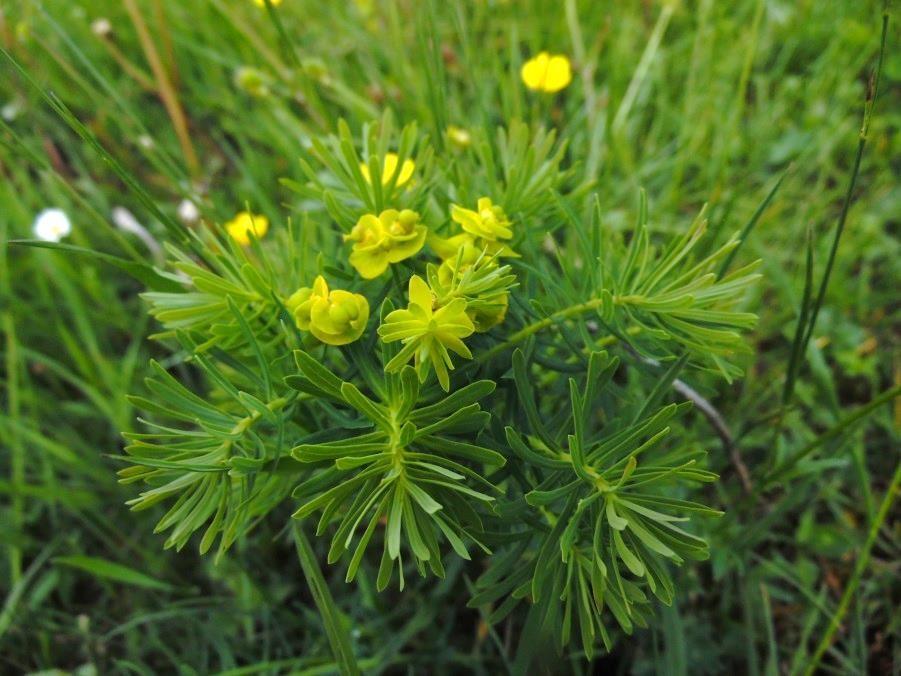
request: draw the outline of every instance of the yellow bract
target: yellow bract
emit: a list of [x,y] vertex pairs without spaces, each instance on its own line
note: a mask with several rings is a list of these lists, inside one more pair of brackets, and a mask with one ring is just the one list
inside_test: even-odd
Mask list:
[[439,308],[434,308],[435,299],[432,290],[421,277],[415,275],[410,278],[408,290],[409,304],[407,309],[394,310],[386,316],[378,332],[384,342],[402,341],[403,347],[385,366],[386,372],[397,372],[412,358],[421,382],[425,380],[430,368],[434,368],[440,384],[445,391],[449,390],[449,371],[453,366],[449,351],[468,359],[472,358],[471,352],[461,340],[474,332],[473,322],[466,313],[466,301],[460,297]]
[[463,208],[457,205],[451,205],[451,216],[453,220],[461,225],[464,231],[475,237],[490,241],[504,240],[512,238],[511,222],[507,217],[502,207],[498,205],[493,205],[490,198],[483,197],[478,199],[476,211]]
[[551,55],[546,52],[542,52],[522,65],[521,76],[523,82],[529,89],[551,93],[558,92],[567,86],[572,81],[572,73],[569,59],[562,55]]
[[[497,269],[497,259],[486,257],[492,255],[476,247],[471,237],[469,242],[465,242],[450,256],[443,256],[444,260],[437,270],[437,283],[440,288],[445,289],[452,287],[455,281],[461,279],[475,264],[489,270]],[[480,297],[477,303],[467,305],[466,312],[472,321],[476,332],[485,332],[502,322],[505,318],[509,304],[507,290],[503,292]],[[449,238],[446,242],[457,239]],[[464,232],[464,238],[469,236]]]
[[466,255],[473,260],[483,251],[491,256],[519,257],[504,241],[513,237],[512,224],[501,206],[493,204],[490,198],[482,197],[477,201],[477,210],[466,209],[457,205],[451,205],[451,218],[462,227],[463,232],[453,236],[445,238],[433,234],[428,237],[428,244],[442,260],[456,258],[458,250],[465,247],[468,251]]
[[475,249],[477,248],[475,238],[468,233],[464,232],[447,238],[444,238],[434,234],[430,234],[428,238],[428,244],[438,257],[444,260],[455,258],[459,250],[464,247]]
[[373,214],[364,214],[344,240],[354,242],[353,250],[349,258],[350,262],[363,278],[370,279],[377,277],[383,273],[391,263],[396,263],[412,256],[422,249],[426,239],[427,229],[420,221],[419,213],[408,209],[401,210],[389,209],[380,213],[378,217]]
[[250,233],[253,233],[258,240],[265,235],[269,227],[269,222],[267,218],[261,215],[255,215],[245,211],[237,213],[233,219],[225,224],[225,228],[229,235],[237,242],[243,246],[248,246],[250,243]]
[[320,275],[315,280],[312,288],[306,287],[299,289],[285,301],[285,307],[293,315],[298,329],[310,331],[319,341],[332,345],[343,345],[356,341],[362,334],[369,318],[369,304],[364,296],[342,290],[330,290],[325,279]]
[[[382,169],[381,181],[382,185],[388,185],[397,173],[399,157],[396,153],[387,153],[385,156]],[[398,188],[408,182],[412,176],[415,169],[415,165],[414,161],[410,159],[406,159],[402,164],[395,184]],[[360,169],[366,181],[371,184],[371,177],[369,168],[366,163],[360,163]]]

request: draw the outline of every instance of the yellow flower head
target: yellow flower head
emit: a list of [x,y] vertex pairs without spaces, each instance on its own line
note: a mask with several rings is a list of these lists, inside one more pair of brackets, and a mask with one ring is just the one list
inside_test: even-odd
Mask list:
[[427,228],[422,224],[418,213],[408,209],[401,210],[389,209],[384,211],[377,217],[373,214],[364,214],[344,240],[354,242],[353,249],[349,261],[364,279],[371,279],[377,277],[383,273],[391,263],[396,263],[412,256],[422,249],[427,235]]
[[285,301],[285,306],[293,315],[298,328],[309,331],[321,342],[332,345],[343,345],[356,341],[362,334],[369,318],[369,304],[364,296],[341,290],[329,290],[326,280],[320,275],[315,280],[312,288],[306,287],[299,289]]
[[473,322],[466,313],[466,300],[458,298],[437,309],[433,308],[435,300],[432,290],[421,277],[414,275],[409,282],[409,304],[407,309],[394,310],[386,316],[378,332],[384,342],[402,341],[404,347],[385,366],[386,372],[394,372],[401,369],[412,357],[420,379],[423,383],[430,369],[434,367],[440,384],[445,391],[449,391],[449,379],[448,370],[454,367],[448,350],[468,359],[472,358],[471,352],[461,340],[474,332]]
[[458,148],[465,149],[471,145],[472,139],[470,132],[463,128],[451,124],[447,129],[447,136],[449,141]]
[[563,55],[551,55],[546,52],[542,52],[522,65],[521,76],[523,82],[529,89],[551,93],[557,92],[565,88],[572,81],[572,73],[569,59]]
[[491,242],[510,239],[513,235],[510,222],[501,206],[492,204],[491,198],[483,197],[478,200],[476,211],[465,209],[457,205],[451,205],[451,216],[454,221],[460,224],[465,232],[471,235]]
[[248,246],[250,243],[250,233],[253,233],[257,239],[261,239],[266,233],[269,227],[269,222],[267,218],[261,215],[255,215],[245,211],[236,214],[233,219],[225,224],[226,232],[237,242],[243,246]]
[[[261,7],[265,7],[266,3],[265,4],[265,0],[254,0],[255,4]],[[282,0],[270,0],[272,5],[275,6],[279,6],[282,2]]]
[[[382,169],[381,181],[382,185],[388,185],[394,177],[397,172],[399,158],[397,154],[389,152],[385,156]],[[415,169],[415,165],[414,161],[410,159],[406,159],[402,164],[395,185],[399,187],[407,183],[412,176]],[[361,163],[360,166],[361,173],[366,181],[371,184],[371,177],[369,168],[366,163]]]
[[235,71],[234,78],[235,87],[254,97],[261,98],[268,96],[270,92],[269,83],[269,78],[263,72],[256,68],[249,66],[241,66]]

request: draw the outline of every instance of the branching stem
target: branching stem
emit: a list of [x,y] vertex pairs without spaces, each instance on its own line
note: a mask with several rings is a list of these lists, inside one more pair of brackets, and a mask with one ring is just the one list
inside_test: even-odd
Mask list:
[[[506,340],[497,344],[479,356],[475,361],[481,363],[489,360],[501,352],[524,341],[536,333],[548,328],[565,319],[596,310],[602,305],[602,298],[596,298],[585,302],[567,307],[548,316],[543,319],[528,325],[513,334]],[[608,336],[599,341],[598,346],[602,347],[617,340],[616,336]]]

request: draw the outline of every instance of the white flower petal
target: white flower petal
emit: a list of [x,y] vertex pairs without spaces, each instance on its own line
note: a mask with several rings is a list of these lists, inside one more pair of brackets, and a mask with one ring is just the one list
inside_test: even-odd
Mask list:
[[71,230],[71,223],[68,216],[63,210],[56,208],[51,208],[41,211],[37,216],[33,225],[33,233],[36,238],[46,241],[58,242],[64,237],[70,234]]
[[178,206],[177,211],[179,217],[184,223],[189,224],[195,223],[199,220],[200,214],[198,209],[194,202],[188,199],[183,199]]

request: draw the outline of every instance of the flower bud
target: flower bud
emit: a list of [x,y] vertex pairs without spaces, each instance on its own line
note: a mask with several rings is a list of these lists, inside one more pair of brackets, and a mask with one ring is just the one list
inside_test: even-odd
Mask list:
[[420,218],[417,212],[407,209],[400,211],[389,209],[384,211],[377,217],[373,214],[364,214],[344,240],[355,242],[349,260],[363,278],[372,279],[382,274],[390,264],[399,262],[418,253],[424,245],[428,229],[420,223]]
[[369,313],[368,301],[362,295],[340,290],[330,291],[324,278],[320,275],[315,280],[312,288],[305,287],[298,290],[285,301],[285,306],[292,314],[299,329],[309,331],[323,343],[334,345],[343,345],[355,341],[362,335],[368,321]]

